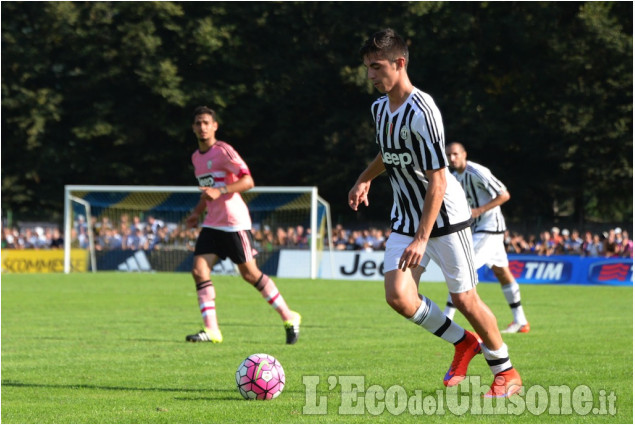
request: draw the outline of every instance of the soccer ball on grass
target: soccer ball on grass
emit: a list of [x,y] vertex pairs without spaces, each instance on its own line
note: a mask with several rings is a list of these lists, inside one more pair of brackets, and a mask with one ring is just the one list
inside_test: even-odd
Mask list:
[[241,363],[236,372],[236,382],[238,390],[245,399],[270,400],[280,395],[285,385],[285,373],[279,361],[272,356],[267,354],[252,354]]

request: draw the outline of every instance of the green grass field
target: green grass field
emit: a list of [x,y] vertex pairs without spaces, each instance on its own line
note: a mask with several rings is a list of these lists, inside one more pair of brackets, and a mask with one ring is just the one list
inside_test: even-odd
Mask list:
[[[491,412],[481,413],[475,407],[481,399],[462,393],[472,403],[465,413],[450,407],[442,380],[452,358],[452,347],[397,315],[384,302],[382,282],[362,282],[276,279],[277,284],[290,306],[304,315],[300,340],[295,346],[286,346],[280,319],[254,289],[237,277],[215,277],[217,310],[225,341],[219,345],[185,343],[184,336],[202,328],[190,274],[146,274],[102,273],[63,275],[2,275],[2,423],[633,423],[633,287],[604,287],[521,285],[524,307],[532,326],[531,333],[505,336],[513,362],[523,377],[526,391]],[[283,393],[273,401],[243,401],[233,382],[236,368],[247,355],[264,351],[278,358],[286,371],[287,384]],[[500,328],[510,322],[511,315],[497,284],[479,284],[479,292],[498,317]],[[556,401],[543,399],[552,386],[565,386],[578,396],[579,408],[559,415]],[[442,306],[447,296],[444,283],[422,283],[421,291]],[[488,387],[493,377],[481,355],[471,363],[470,372]],[[339,383],[363,379],[365,390],[383,388],[379,393],[346,391]],[[445,400],[444,405],[426,405],[424,409],[398,404],[407,400]],[[398,396],[384,400],[382,391]],[[606,408],[594,415],[592,408]]]

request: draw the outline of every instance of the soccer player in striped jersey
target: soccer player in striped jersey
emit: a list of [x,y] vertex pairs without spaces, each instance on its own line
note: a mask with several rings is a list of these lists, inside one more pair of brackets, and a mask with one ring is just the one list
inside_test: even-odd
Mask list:
[[192,129],[198,141],[198,149],[192,154],[192,163],[201,193],[201,199],[187,220],[188,227],[197,227],[202,212],[207,211],[195,247],[192,273],[196,286],[201,315],[205,328],[198,333],[186,336],[186,341],[221,343],[223,338],[217,321],[215,300],[216,292],[210,277],[212,267],[220,259],[230,258],[237,266],[242,278],[254,286],[274,309],[279,313],[286,331],[286,344],[293,344],[298,340],[301,316],[296,312],[290,310],[273,280],[259,269],[254,257],[257,253],[253,246],[251,230],[251,220],[248,208],[240,194],[254,187],[254,182],[247,165],[232,146],[225,142],[216,139],[218,124],[215,111],[205,106],[195,108]]
[[[489,169],[477,163],[467,160],[467,153],[464,146],[458,142],[452,142],[446,146],[446,154],[453,174],[464,189],[474,220],[471,227],[473,236],[473,243],[475,254],[475,265],[476,269],[486,265],[491,268],[501,285],[502,290],[512,312],[513,320],[502,333],[527,333],[530,329],[530,325],[525,316],[521,301],[520,288],[509,268],[509,264],[504,244],[505,221],[500,206],[510,199],[510,195],[504,184],[493,175]],[[456,310],[449,295],[444,312],[449,318],[453,318]]]
[[[356,212],[360,204],[369,205],[368,196],[372,180],[384,172],[388,174],[393,193],[393,205],[391,215],[391,233],[386,245],[384,261],[386,301],[395,311],[437,336],[454,345],[454,358],[443,380],[446,386],[458,385],[466,376],[469,363],[474,356],[482,351],[495,377],[486,397],[507,397],[519,391],[522,384],[520,376],[513,367],[493,314],[479,297],[476,290],[477,280],[470,227],[471,212],[460,184],[449,172],[445,150],[444,129],[440,112],[431,97],[412,85],[407,73],[408,47],[402,38],[390,28],[373,34],[359,50],[369,78],[377,90],[386,94],[372,104],[371,111],[375,123],[378,154],[360,175],[348,195],[349,206]],[[443,272],[454,303],[474,328],[477,334],[466,330],[445,315],[434,302],[419,293],[419,279],[430,259],[438,263]]]

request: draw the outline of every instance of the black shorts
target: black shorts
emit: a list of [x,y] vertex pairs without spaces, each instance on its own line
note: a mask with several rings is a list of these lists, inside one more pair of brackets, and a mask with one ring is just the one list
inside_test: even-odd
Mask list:
[[254,247],[253,238],[250,230],[243,230],[232,232],[228,232],[210,228],[204,227],[201,231],[196,242],[194,255],[214,254],[223,260],[229,257],[234,264],[243,264],[253,259],[257,252]]

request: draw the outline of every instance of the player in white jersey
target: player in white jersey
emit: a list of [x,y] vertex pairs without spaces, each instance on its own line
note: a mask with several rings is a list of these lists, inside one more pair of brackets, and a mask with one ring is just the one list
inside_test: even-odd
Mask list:
[[293,344],[298,340],[301,316],[296,312],[290,310],[273,280],[259,269],[256,263],[251,230],[251,219],[247,206],[239,193],[250,190],[254,185],[249,169],[244,161],[231,145],[216,139],[218,125],[215,112],[211,109],[203,106],[195,108],[192,129],[198,141],[198,149],[192,154],[192,162],[199,187],[202,192],[201,199],[187,220],[188,227],[197,227],[202,212],[207,212],[195,247],[192,274],[195,281],[200,309],[204,324],[204,329],[198,333],[186,336],[186,341],[221,343],[223,338],[218,325],[215,302],[216,294],[214,286],[210,278],[212,268],[217,261],[228,257],[236,264],[243,279],[252,284],[278,313],[283,321],[287,344]]
[[[495,177],[489,169],[477,163],[467,160],[467,153],[463,145],[457,142],[452,142],[446,146],[446,154],[453,174],[460,183],[464,190],[471,209],[474,221],[472,225],[473,243],[475,254],[475,265],[477,269],[485,265],[491,268],[501,285],[502,290],[512,312],[513,320],[502,333],[527,333],[530,329],[530,325],[525,316],[521,301],[520,288],[509,268],[509,264],[504,244],[505,221],[500,206],[510,199],[510,195],[504,184]],[[453,318],[456,310],[449,295],[444,312],[449,318]]]
[[[519,391],[522,384],[520,376],[511,364],[507,348],[502,339],[494,315],[478,296],[476,289],[477,280],[470,227],[471,213],[464,194],[457,180],[452,177],[447,166],[443,125],[441,115],[432,98],[412,85],[407,74],[408,48],[404,40],[390,28],[375,34],[366,41],[360,51],[369,78],[377,89],[386,95],[374,102],[371,109],[376,129],[376,141],[379,153],[361,174],[348,195],[349,206],[356,212],[360,204],[368,205],[368,195],[372,180],[384,172],[388,174],[393,192],[393,206],[391,214],[392,231],[387,242],[384,261],[386,301],[395,311],[422,327],[454,345],[454,358],[443,380],[446,386],[456,386],[465,378],[470,360],[482,350],[495,379],[486,397],[507,397]],[[478,335],[466,330],[445,315],[434,302],[419,293],[419,279],[431,257],[441,266],[454,303],[474,328]]]

